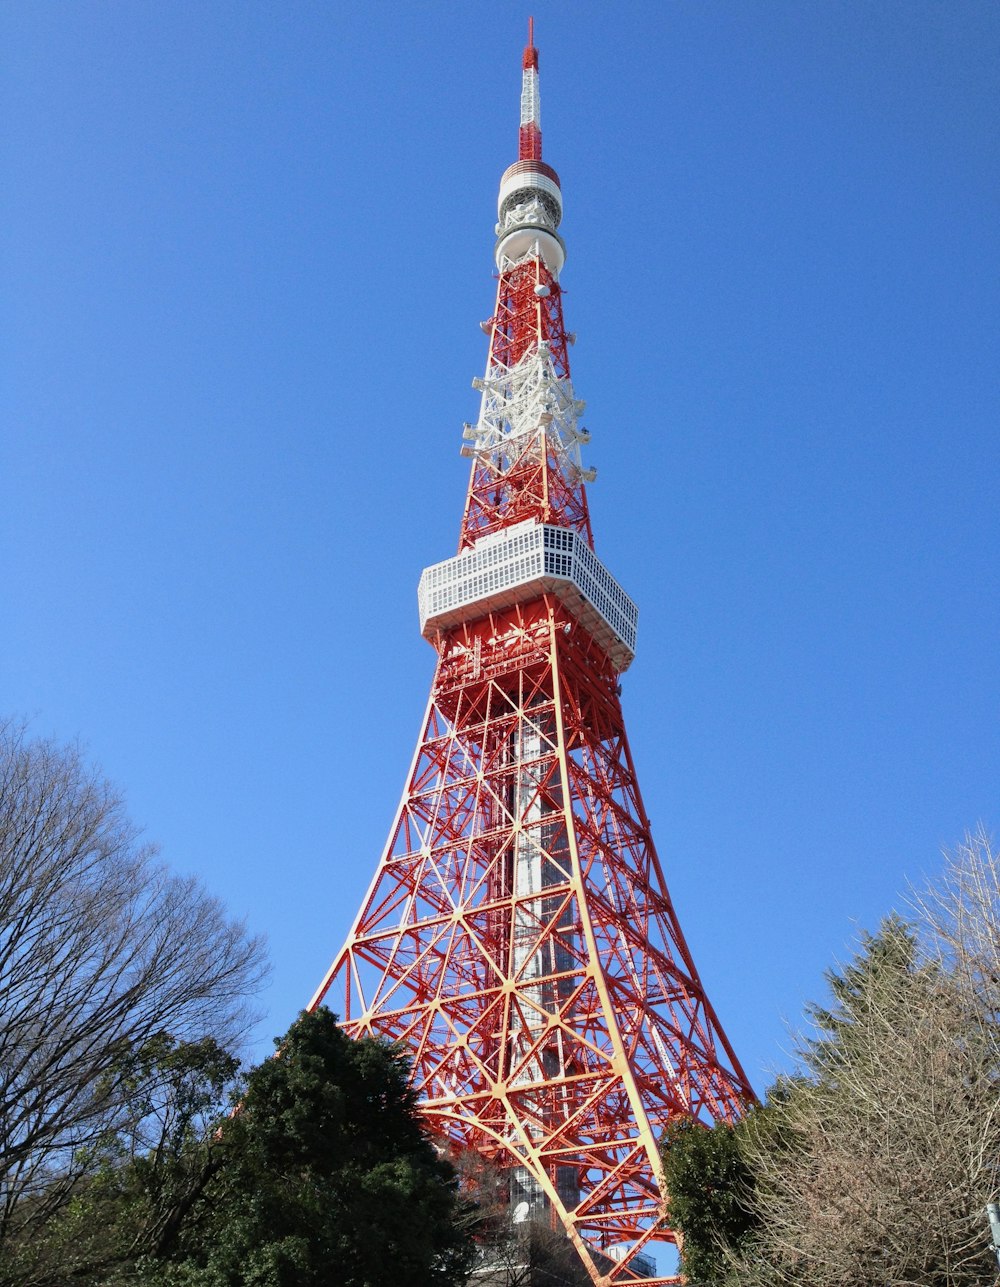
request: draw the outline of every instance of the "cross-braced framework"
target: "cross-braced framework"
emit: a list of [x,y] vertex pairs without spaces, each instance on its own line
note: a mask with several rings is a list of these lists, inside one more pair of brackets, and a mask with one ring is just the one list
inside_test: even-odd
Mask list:
[[[549,522],[554,516],[593,542],[584,483],[591,477],[580,462],[580,443],[589,441],[589,433],[577,424],[585,405],[575,399],[569,373],[559,287],[540,255],[532,255],[501,273],[496,314],[492,322],[491,354],[485,378],[474,381],[483,395],[478,422],[465,431],[475,444],[475,462],[466,502],[461,542],[464,546],[530,516]],[[540,288],[548,292],[540,297],[534,292]]]
[[594,554],[580,446],[588,440],[570,378],[558,276],[563,260],[558,175],[541,161],[536,52],[530,42],[524,58],[520,159],[502,177],[496,255],[500,279],[478,422],[464,431],[472,468],[457,557],[426,570],[421,585],[421,627],[439,654],[427,712],[389,840],[357,920],[311,1004],[328,999],[348,1031],[401,1042],[412,1055],[413,1081],[428,1122],[455,1151],[474,1150],[508,1172],[512,1207],[560,1220],[596,1284],[667,1284],[678,1280],[656,1271],[650,1244],[674,1239],[666,1221],[658,1141],[667,1123],[680,1116],[708,1122],[735,1120],[754,1095],[702,987],[670,900],[640,794],[622,715],[619,676],[633,656],[634,606]]
[[678,1115],[733,1121],[750,1093],[700,982],[671,904],[643,807],[624,725],[615,674],[588,634],[556,599],[548,597],[456,630],[443,643],[425,723],[386,853],[352,934],[323,987],[350,1032],[399,1040],[412,1052],[414,1082],[429,1118],[447,1139],[514,1167],[517,1195],[556,1212],[601,1281],[595,1249],[621,1256],[604,1282],[637,1282],[628,1265],[650,1240],[664,1238],[657,1141],[667,1122]]

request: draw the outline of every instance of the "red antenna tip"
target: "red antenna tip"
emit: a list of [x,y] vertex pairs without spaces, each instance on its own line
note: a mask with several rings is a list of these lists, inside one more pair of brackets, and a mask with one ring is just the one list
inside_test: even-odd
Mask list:
[[528,23],[528,43],[524,51],[522,66],[524,69],[533,68],[537,71],[538,65],[538,51],[534,46],[533,17],[529,16]]

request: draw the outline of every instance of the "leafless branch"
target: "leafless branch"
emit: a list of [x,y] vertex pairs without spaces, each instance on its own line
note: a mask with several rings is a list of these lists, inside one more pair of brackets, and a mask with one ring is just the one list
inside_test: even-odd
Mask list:
[[128,1057],[162,1034],[193,1041],[210,1034],[223,1045],[238,1043],[252,1017],[247,1005],[264,974],[263,947],[192,879],[174,876],[156,862],[153,847],[142,844],[115,790],[84,764],[77,750],[28,738],[21,727],[0,726],[0,1239],[17,1223],[43,1219],[72,1191],[88,1149],[118,1129],[129,1115]]

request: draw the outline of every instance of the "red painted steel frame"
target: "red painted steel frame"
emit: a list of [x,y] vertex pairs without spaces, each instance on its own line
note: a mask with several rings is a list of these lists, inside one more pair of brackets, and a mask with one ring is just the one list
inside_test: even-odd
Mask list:
[[[668,1122],[679,1116],[732,1123],[754,1095],[707,998],[680,929],[654,847],[624,727],[617,675],[603,650],[560,602],[542,593],[537,600],[442,631],[427,715],[385,852],[354,927],[312,1003],[328,998],[348,1031],[402,1042],[412,1054],[413,1080],[429,1123],[455,1150],[470,1149],[531,1178],[563,1224],[597,1284],[664,1284],[677,1279],[639,1274],[635,1257],[653,1242],[674,1239],[665,1222],[657,1141]],[[570,471],[541,431],[525,440],[515,459],[479,450],[474,458],[459,547],[528,518],[573,528],[593,545],[585,488],[578,469]],[[561,288],[538,253],[506,266],[500,276],[487,375],[509,372],[547,343],[557,380],[570,378]],[[615,1247],[621,1261],[597,1254]]]
[[[414,1082],[431,1125],[454,1145],[533,1172],[599,1283],[668,1282],[669,1278],[633,1278],[626,1259],[603,1277],[591,1250],[623,1243],[635,1250],[673,1235],[663,1228],[657,1141],[668,1121],[679,1115],[732,1122],[753,1095],[699,980],[674,912],[650,833],[625,732],[616,676],[588,634],[547,595],[534,603],[451,631],[442,638],[427,717],[390,840],[357,923],[324,984],[348,1031],[403,1042],[412,1053]],[[511,885],[515,848],[526,832],[547,869],[543,891],[521,896]],[[555,1185],[561,1168],[572,1168],[580,1200],[570,1206]],[[519,735],[527,725],[535,732],[531,763],[516,755]],[[531,939],[518,951],[517,934]]]

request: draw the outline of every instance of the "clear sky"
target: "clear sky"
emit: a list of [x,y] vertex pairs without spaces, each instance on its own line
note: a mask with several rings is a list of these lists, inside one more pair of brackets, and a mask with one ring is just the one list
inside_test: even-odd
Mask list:
[[[478,323],[494,310],[492,247],[497,179],[516,154],[520,60],[529,8],[508,3],[7,0],[0,10],[3,132],[0,438],[0,709],[30,716],[36,732],[83,741],[175,869],[193,872],[270,941],[273,972],[258,1051],[305,1005],[347,932],[377,862],[414,747],[432,673],[433,652],[418,636],[415,589],[422,566],[454,554],[468,470],[458,451],[487,351]],[[991,0],[735,0],[563,5],[534,2],[541,66],[545,157],[562,175],[568,260],[563,276],[576,393],[587,400],[597,550],[640,607],[639,649],[622,697],[644,794],[679,915],[714,1004],[758,1088],[787,1060],[788,1026],[823,988],[822,973],[976,822],[1000,829],[998,634],[998,190],[1000,7]]]

